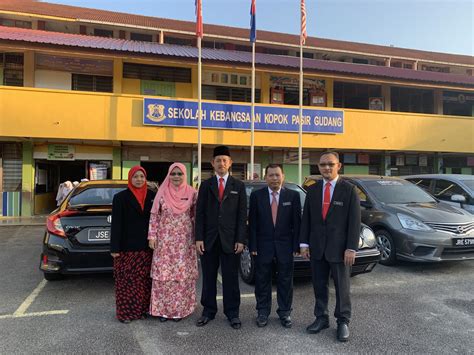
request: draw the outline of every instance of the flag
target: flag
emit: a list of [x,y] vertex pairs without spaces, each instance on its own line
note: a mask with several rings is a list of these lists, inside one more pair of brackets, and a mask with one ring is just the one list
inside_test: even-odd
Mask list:
[[305,0],[301,0],[301,30],[300,41],[302,45],[304,45],[307,37],[306,22],[306,15]]
[[250,33],[250,42],[255,42],[256,40],[256,0],[251,0],[251,4],[250,13],[251,17],[250,26],[251,26]]
[[202,0],[195,0],[195,4],[196,20],[196,37],[202,38],[203,36],[203,31],[202,12]]

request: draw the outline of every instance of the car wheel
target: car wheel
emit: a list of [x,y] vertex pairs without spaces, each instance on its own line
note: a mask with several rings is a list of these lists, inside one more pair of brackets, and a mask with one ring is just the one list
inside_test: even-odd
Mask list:
[[52,273],[44,273],[44,279],[48,281],[55,281],[63,279],[63,275],[62,274]]
[[381,254],[381,258],[380,263],[383,265],[394,265],[396,262],[396,250],[394,242],[392,237],[388,231],[384,230],[379,230],[374,233],[377,241],[377,247]]
[[243,281],[248,284],[254,284],[255,278],[255,272],[254,259],[251,255],[249,250],[247,246],[245,246],[243,251],[240,256],[240,263],[239,272]]

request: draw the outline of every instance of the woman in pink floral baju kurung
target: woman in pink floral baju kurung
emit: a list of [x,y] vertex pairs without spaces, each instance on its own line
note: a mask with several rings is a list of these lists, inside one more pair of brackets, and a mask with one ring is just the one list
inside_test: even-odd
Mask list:
[[152,282],[152,288],[150,308],[150,315],[160,317],[161,322],[171,319],[177,321],[193,313],[196,306],[196,283],[198,276],[197,258],[194,239],[194,218],[197,191],[186,183],[186,167],[179,163],[175,163],[170,167],[167,177],[161,186],[155,199],[151,213],[148,240],[151,248],[154,249],[151,272]]

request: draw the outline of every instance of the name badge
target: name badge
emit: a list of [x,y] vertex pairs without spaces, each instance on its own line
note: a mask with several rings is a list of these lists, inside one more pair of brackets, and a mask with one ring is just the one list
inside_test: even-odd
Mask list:
[[292,203],[290,202],[284,202],[283,201],[282,206],[291,206]]
[[238,194],[238,191],[230,191],[231,194]]
[[343,206],[343,202],[341,201],[333,201],[333,205],[338,206]]

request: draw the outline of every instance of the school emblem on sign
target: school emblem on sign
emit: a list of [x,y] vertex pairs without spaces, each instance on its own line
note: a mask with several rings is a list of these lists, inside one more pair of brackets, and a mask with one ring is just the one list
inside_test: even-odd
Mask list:
[[165,107],[164,105],[156,104],[150,104],[147,106],[148,112],[149,113],[145,116],[149,119],[154,122],[162,122],[166,117],[164,113]]

